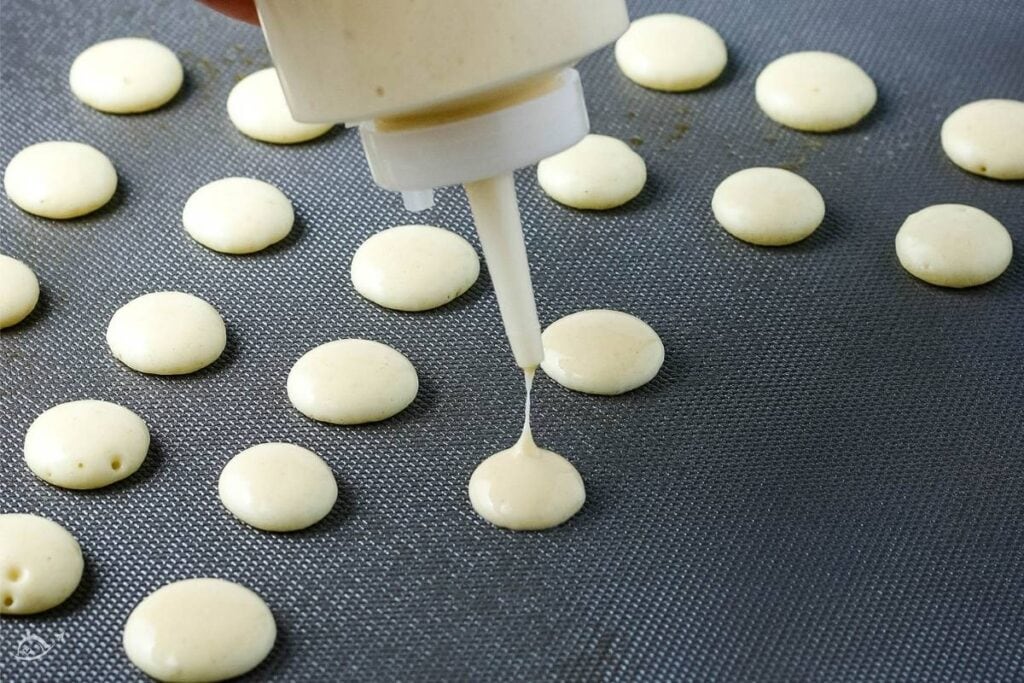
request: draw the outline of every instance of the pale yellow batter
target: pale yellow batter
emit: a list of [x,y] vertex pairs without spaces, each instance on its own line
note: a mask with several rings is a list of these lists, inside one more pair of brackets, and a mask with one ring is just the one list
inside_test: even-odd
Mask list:
[[653,379],[661,367],[664,359],[664,347],[657,333],[647,324],[634,316],[614,310],[595,309],[581,311],[564,317],[551,324],[542,334],[545,356],[541,366],[547,375],[567,388],[585,393],[605,395],[617,395],[637,388]]
[[814,132],[829,132],[852,126],[870,112],[877,100],[876,86],[868,74],[851,60],[833,53],[810,51],[788,54],[775,60],[763,69],[756,81],[756,101],[767,116],[781,124],[795,129]]
[[301,123],[294,119],[288,106],[275,69],[271,67],[251,74],[234,86],[227,101],[227,111],[232,122],[239,131],[250,137],[261,141],[279,144],[291,144],[307,141],[323,135],[332,128],[332,124]]
[[647,175],[645,161],[625,143],[610,136],[590,134],[574,146],[539,163],[537,169],[538,182],[545,193],[558,202],[574,208],[600,210],[614,208],[627,202],[640,193],[646,181]]
[[61,404],[49,409],[37,417],[27,431],[24,443],[24,453],[27,464],[36,476],[54,485],[72,489],[91,489],[106,486],[129,476],[139,468],[147,454],[150,441],[149,431],[144,421],[130,410],[107,401],[83,400]]
[[84,103],[100,111],[121,114],[145,112],[159,107],[171,100],[180,89],[183,79],[183,70],[177,57],[170,49],[152,40],[141,38],[119,38],[95,44],[78,55],[71,67],[69,77],[70,87],[75,96]]
[[0,614],[32,614],[52,608],[66,600],[75,590],[81,579],[84,564],[81,549],[74,537],[58,524],[46,518],[29,514],[0,514]]
[[39,293],[39,286],[37,278],[31,269],[21,261],[5,255],[0,255],[0,329],[13,326],[25,319],[34,309],[38,301]]
[[344,339],[323,344],[304,354],[293,366],[287,379],[287,391],[290,402],[301,412],[312,419],[335,424],[356,424],[384,420],[404,410],[414,399],[418,391],[418,378],[415,368],[405,356],[389,346],[373,341],[358,339]]
[[285,238],[293,228],[294,214],[290,200],[275,186],[256,179],[240,177],[230,177],[211,182],[196,190],[186,202],[182,216],[183,226],[191,237],[208,248],[229,254],[247,254],[261,250]]
[[946,153],[952,161],[965,170],[987,177],[1004,180],[1024,180],[1024,101],[1005,99],[989,99],[969,103],[954,111],[945,121],[941,130],[941,142]]
[[93,147],[82,143],[65,141],[48,141],[26,147],[13,157],[5,169],[4,178],[5,192],[14,204],[26,212],[51,219],[66,219],[78,217],[92,212],[106,204],[112,198],[117,186],[117,174],[109,159],[101,152]]
[[260,3],[263,26],[275,62],[288,77],[288,87],[298,118],[305,120],[360,121],[438,108],[574,63],[615,39],[629,25],[625,3],[620,0],[455,0],[416,2],[408,0],[269,0]]
[[825,205],[822,196],[812,184],[795,173],[779,168],[757,167],[741,170],[731,175],[720,183],[712,197],[712,209],[718,223],[733,236],[750,243],[767,246],[778,246],[792,244],[809,236],[821,223],[825,214]]
[[194,578],[165,585],[142,600],[130,614],[124,626],[123,646],[131,662],[148,675],[160,681],[189,682],[219,681],[239,676],[255,668],[270,652],[276,639],[276,626],[272,613],[259,595],[239,584],[216,578]]
[[1010,263],[1013,248],[1009,233],[999,221],[987,213],[974,207],[957,204],[943,204],[930,206],[909,216],[897,234],[895,243],[898,260],[909,273],[931,284],[956,288],[970,287],[986,283],[998,277]]
[[428,225],[403,225],[384,230],[368,238],[354,254],[351,266],[351,278],[354,286],[361,295],[384,307],[405,311],[421,311],[442,306],[468,290],[476,280],[480,271],[479,259],[473,247],[462,237],[450,231]]
[[694,18],[678,14],[655,14],[635,20],[615,44],[615,57],[620,68],[627,77],[642,86],[658,90],[674,92],[698,89],[714,81],[723,71],[727,62],[726,45],[718,33],[710,26]]
[[562,524],[576,514],[585,502],[585,486],[580,475],[570,462],[560,455],[537,446],[532,435],[529,418],[530,406],[530,393],[534,371],[526,370],[526,414],[522,433],[518,441],[511,448],[492,455],[477,466],[469,481],[469,495],[474,511],[493,525],[515,530],[542,530]]
[[327,515],[337,499],[338,489],[331,469],[322,459],[310,450],[287,443],[264,443],[247,449],[234,456],[223,469],[219,478],[218,491],[222,503],[235,517],[256,528],[271,531],[293,531],[311,526]]
[[157,292],[138,297],[122,307],[112,317],[107,329],[106,340],[114,356],[124,364],[140,372],[162,375],[174,375],[191,373],[212,363],[220,356],[226,344],[226,329],[218,312],[208,303],[193,295],[180,292]]

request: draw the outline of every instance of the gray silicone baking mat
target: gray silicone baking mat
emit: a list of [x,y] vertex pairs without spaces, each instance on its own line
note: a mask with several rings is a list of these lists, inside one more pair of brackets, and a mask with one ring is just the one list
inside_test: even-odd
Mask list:
[[[538,379],[534,417],[539,442],[570,457],[585,477],[589,501],[572,521],[547,533],[511,533],[491,527],[472,513],[465,489],[479,460],[511,444],[520,429],[523,379],[511,362],[487,276],[465,296],[436,312],[403,315],[364,302],[348,283],[349,258],[360,241],[382,227],[415,221],[447,226],[476,242],[462,191],[442,191],[436,209],[414,217],[370,182],[356,134],[341,129],[313,143],[280,148],[248,140],[230,126],[223,105],[237,78],[269,63],[259,32],[185,0],[96,2],[6,0],[2,7],[2,163],[30,142],[64,138],[92,143],[113,158],[121,184],[109,208],[66,223],[34,218],[1,201],[2,250],[35,268],[44,294],[34,315],[2,336],[3,401],[0,511],[38,512],[67,526],[87,556],[84,581],[68,603],[41,616],[3,619],[0,652],[3,681],[138,680],[120,645],[122,623],[138,600],[171,580],[215,575],[249,585],[268,601],[280,629],[276,648],[249,680],[437,680],[1010,681],[1024,676],[1024,253],[994,283],[967,291],[942,290],[912,279],[896,262],[892,237],[907,214],[933,203],[968,202],[999,217],[1024,251],[1024,186],[966,175],[945,159],[937,139],[942,118],[962,103],[985,97],[1024,98],[1024,4],[1016,0],[961,2],[865,0],[635,2],[631,14],[682,11],[715,25],[730,47],[730,66],[715,85],[690,95],[648,92],[622,77],[608,48],[580,63],[594,131],[633,141],[651,176],[641,196],[618,210],[585,214],[557,205],[539,191],[532,168],[517,175],[542,322],[591,306],[624,309],[648,321],[666,342],[666,366],[651,384],[616,399],[571,393],[545,378]],[[382,340],[406,353],[421,373],[422,391],[410,409],[385,423],[353,428],[317,424],[290,408],[283,386],[293,360],[320,342],[351,336]],[[21,438],[35,415],[60,402],[83,398],[111,399],[140,413],[152,429],[153,447],[140,473],[94,493],[61,490],[34,479],[21,458]],[[340,482],[341,500],[328,519],[304,533],[258,533],[234,520],[217,501],[216,480],[223,464],[241,449],[270,439],[296,442],[325,456]],[[230,345],[220,362],[194,375],[168,379],[137,374],[113,360],[104,343],[105,322],[120,305],[145,291],[183,289],[213,302],[227,321]],[[801,49],[831,49],[856,59],[879,83],[880,104],[860,126],[818,137],[782,129],[762,116],[753,99],[754,76],[769,59]],[[94,112],[71,97],[65,78],[72,57],[95,41],[125,35],[152,36],[178,52],[188,73],[184,91],[168,106],[151,114],[119,117]],[[801,245],[759,249],[734,240],[714,224],[708,204],[715,185],[729,173],[750,165],[787,165],[813,181],[828,202],[825,224]],[[180,225],[182,203],[201,184],[228,175],[253,175],[279,185],[295,202],[299,225],[284,243],[256,256],[233,257],[210,252],[187,238]],[[54,645],[46,656],[30,662],[14,659],[16,645],[30,633]]]

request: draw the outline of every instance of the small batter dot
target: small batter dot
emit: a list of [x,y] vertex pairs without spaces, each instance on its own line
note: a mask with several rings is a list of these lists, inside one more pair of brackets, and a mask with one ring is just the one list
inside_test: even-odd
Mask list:
[[524,425],[519,439],[512,447],[488,457],[475,468],[468,486],[469,497],[474,510],[483,518],[494,525],[514,530],[542,530],[557,526],[567,521],[581,509],[586,499],[585,485],[578,471],[567,459],[557,453],[538,447],[533,438],[530,423],[530,396],[535,369],[528,369],[524,371],[526,392]]
[[625,143],[615,138],[603,135],[589,134],[574,146],[539,163],[537,169],[538,180],[541,187],[552,199],[571,207],[581,209],[610,209],[626,203],[641,192],[647,177],[645,161]]
[[322,136],[332,128],[333,124],[303,123],[293,119],[275,69],[271,67],[251,74],[235,85],[228,97],[227,110],[231,121],[239,131],[250,137],[261,141],[279,144],[292,144],[306,141]]
[[950,159],[962,169],[988,177],[1003,180],[1024,180],[1024,101],[1004,99],[991,99],[972,102],[957,109],[945,121],[941,130],[942,147]]
[[825,204],[818,190],[806,180],[795,173],[779,168],[758,167],[738,171],[721,182],[713,195],[712,208],[716,219],[723,228],[737,238],[755,244],[767,246],[789,245],[805,238],[821,225],[825,212]]
[[602,308],[577,312],[564,317],[553,323],[543,332],[544,358],[541,367],[547,375],[567,388],[585,393],[605,395],[617,395],[633,390],[650,381],[660,369],[664,359],[664,347],[657,333],[642,320],[626,313]]
[[453,232],[436,227],[423,225],[404,225],[387,229],[368,238],[354,254],[351,266],[351,278],[354,286],[361,295],[384,307],[405,311],[423,311],[444,305],[467,291],[476,281],[480,271],[479,258],[469,242]]
[[474,510],[485,519],[495,525],[515,530],[541,530],[560,525],[575,515],[585,502],[585,488],[582,478],[574,466],[561,455],[537,446],[531,435],[524,435],[512,448],[496,453],[479,464],[472,474],[469,485],[469,494]]
[[134,665],[153,678],[164,681],[219,681],[239,676],[255,668],[273,648],[277,632],[273,615],[261,597],[243,585],[216,578],[195,578],[168,584],[150,594],[135,607],[124,624],[123,648]]
[[183,71],[177,56],[169,49],[156,41],[140,38],[120,38],[97,43],[79,54],[71,66],[69,77],[71,90],[80,101],[100,111],[119,114],[138,113],[156,109],[171,100],[180,90],[183,80]]
[[626,76],[641,86],[664,91],[687,91],[700,88],[714,81],[723,71],[727,62],[726,45],[718,33],[708,25],[694,18],[677,14],[657,14],[635,20],[615,45],[615,57],[620,68]]
[[303,529],[316,523],[329,513],[337,498],[338,490],[333,473],[323,459],[307,449],[287,443],[265,443],[247,449],[234,456],[222,470],[219,480],[218,489],[221,502],[235,517],[258,529],[283,532]]
[[293,226],[294,214],[291,202],[279,189],[268,183],[250,178],[232,177],[213,181],[196,190],[187,201],[183,210],[182,221],[187,233],[204,246],[223,253],[246,254],[261,250],[285,238]]
[[74,592],[80,581],[84,565],[81,549],[74,537],[59,524],[39,515],[16,514],[0,514],[0,561],[14,565],[5,572],[6,581],[1,614],[31,614],[47,610],[60,604]]
[[21,261],[5,255],[0,255],[0,329],[10,327],[17,324],[23,320],[34,310],[39,298],[39,286],[37,278],[31,269]]
[[157,292],[138,297],[122,307],[112,317],[107,329],[106,339],[113,355],[124,364],[140,372],[162,375],[174,375],[191,373],[212,363],[220,356],[226,344],[226,330],[219,313],[208,303],[193,295],[180,292]]
[[839,55],[827,52],[809,51],[788,54],[773,61],[761,71],[756,81],[756,100],[767,116],[781,124],[795,129],[814,132],[829,132],[852,126],[863,118],[875,105],[877,98],[876,86],[868,74],[852,61]]
[[357,424],[384,420],[404,410],[414,399],[418,391],[418,379],[415,368],[404,355],[389,346],[373,341],[358,339],[343,339],[323,344],[304,354],[291,369],[287,382],[287,394],[293,406],[310,418],[324,422],[339,424]]
[[1012,240],[1006,228],[996,219],[980,209],[960,204],[942,204],[928,207],[909,216],[898,231],[895,243],[897,255],[902,266],[915,277],[935,285],[956,288],[976,286],[993,280],[1005,271],[1012,258]]
[[22,210],[43,217],[55,219],[68,219],[85,215],[105,205],[112,198],[117,186],[117,174],[109,159],[100,151],[87,144],[67,141],[46,141],[26,147],[13,157],[5,169],[4,184],[6,195]]
[[125,478],[137,471],[146,457],[150,442],[149,431],[144,421],[133,412],[114,403],[94,400],[82,400],[60,404],[47,410],[35,419],[25,434],[24,451],[26,463],[36,476],[54,485],[72,489],[92,489],[106,486]]

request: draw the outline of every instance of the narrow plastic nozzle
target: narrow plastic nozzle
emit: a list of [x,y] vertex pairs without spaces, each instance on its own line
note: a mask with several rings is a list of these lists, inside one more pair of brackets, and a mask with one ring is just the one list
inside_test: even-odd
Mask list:
[[508,339],[517,365],[524,369],[536,368],[544,358],[540,326],[537,314],[513,178],[510,173],[464,184]]
[[434,207],[434,193],[432,189],[426,190],[411,190],[402,192],[403,203],[406,210],[413,212],[420,212]]

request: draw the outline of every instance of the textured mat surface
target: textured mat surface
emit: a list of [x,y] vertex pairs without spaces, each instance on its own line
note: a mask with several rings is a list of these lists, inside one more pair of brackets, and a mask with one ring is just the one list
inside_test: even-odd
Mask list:
[[[587,307],[619,307],[645,319],[664,336],[668,359],[661,374],[643,389],[615,399],[578,395],[540,377],[534,413],[539,442],[570,457],[586,478],[589,502],[573,521],[549,533],[513,534],[488,527],[469,508],[465,484],[478,461],[513,441],[521,424],[521,378],[511,365],[487,277],[456,303],[429,314],[398,314],[362,301],[348,283],[348,260],[360,241],[381,227],[415,220],[369,180],[356,135],[341,129],[311,144],[277,148],[245,139],[230,126],[223,104],[235,80],[269,62],[259,33],[183,0],[3,3],[0,48],[3,163],[27,143],[62,138],[89,142],[109,154],[120,172],[120,189],[109,208],[77,221],[35,219],[0,201],[1,251],[29,262],[42,282],[42,302],[28,321],[3,333],[0,510],[34,512],[60,521],[78,537],[88,559],[84,582],[67,604],[46,614],[0,622],[2,681],[138,680],[120,647],[121,624],[141,597],[171,580],[214,575],[242,582],[265,596],[281,627],[277,647],[250,680],[438,680],[1011,681],[1024,677],[1024,253],[997,282],[969,291],[947,291],[915,281],[898,266],[892,240],[905,215],[934,202],[970,202],[1001,219],[1024,250],[1024,186],[972,177],[947,162],[937,141],[941,120],[959,104],[982,97],[1024,97],[1024,5],[1015,0],[962,2],[864,0],[635,2],[632,15],[681,10],[715,25],[730,46],[730,67],[717,84],[695,94],[645,92],[620,75],[607,49],[580,64],[595,131],[632,140],[649,165],[649,187],[627,207],[604,213],[573,212],[543,197],[529,168],[517,177],[542,321]],[[421,372],[422,392],[410,409],[386,423],[349,429],[313,423],[289,407],[283,386],[293,360],[318,343],[350,335],[382,340],[405,352]],[[140,413],[152,428],[153,449],[139,474],[95,493],[59,490],[34,479],[21,460],[21,438],[34,416],[56,403],[81,398],[114,400]],[[336,472],[343,494],[331,517],[306,532],[281,536],[255,532],[232,519],[215,498],[218,471],[235,452],[268,439],[296,442],[324,455]],[[221,361],[196,375],[167,379],[136,374],[111,359],[103,339],[106,321],[120,305],[143,292],[181,288],[211,301],[227,320],[230,347]],[[833,49],[858,61],[880,85],[880,106],[859,127],[815,137],[781,129],[761,115],[753,99],[753,78],[769,59],[799,49]],[[124,35],[151,35],[179,52],[188,74],[184,92],[166,108],[140,116],[108,117],[78,104],[66,87],[66,70],[76,53],[97,40]],[[788,165],[819,187],[829,207],[823,228],[801,245],[772,250],[736,242],[712,222],[711,191],[726,174],[750,165]],[[295,202],[299,225],[287,242],[262,254],[239,258],[213,253],[191,241],[179,226],[182,203],[202,183],[227,175],[254,175],[279,185]],[[450,227],[475,240],[463,194],[452,190],[418,220]],[[14,659],[16,645],[29,633],[55,644],[46,656],[31,663]]]

